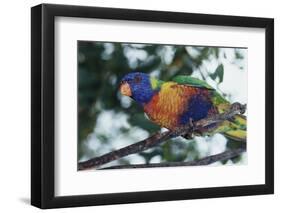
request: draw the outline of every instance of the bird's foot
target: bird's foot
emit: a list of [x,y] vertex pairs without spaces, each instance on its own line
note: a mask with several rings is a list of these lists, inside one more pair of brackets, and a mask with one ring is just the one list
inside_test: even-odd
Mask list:
[[187,139],[192,139],[194,136],[195,131],[195,127],[194,122],[192,118],[189,118],[189,121],[188,126],[189,124],[188,128],[188,132],[183,135],[182,136]]
[[192,118],[189,118],[189,125],[192,131],[194,131],[194,123]]
[[193,121],[193,120],[191,117],[189,120],[189,123],[185,125],[183,125],[174,129],[173,132],[172,136],[174,137],[181,136],[187,139],[192,139],[194,136],[195,129],[194,126],[195,128]]

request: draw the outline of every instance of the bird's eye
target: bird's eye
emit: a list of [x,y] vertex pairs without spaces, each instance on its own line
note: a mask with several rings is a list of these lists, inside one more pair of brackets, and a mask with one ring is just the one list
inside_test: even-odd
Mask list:
[[140,75],[136,75],[134,78],[134,82],[137,83],[139,83],[142,79]]

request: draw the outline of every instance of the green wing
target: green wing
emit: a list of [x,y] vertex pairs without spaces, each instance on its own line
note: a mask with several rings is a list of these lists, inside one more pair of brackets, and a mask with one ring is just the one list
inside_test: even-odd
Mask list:
[[214,90],[214,88],[213,88],[208,84],[204,81],[190,76],[180,75],[175,77],[171,80],[179,84],[192,86],[193,87],[206,88],[204,89]]
[[[194,87],[210,90],[212,95],[211,96],[212,101],[215,106],[217,106],[221,105],[221,106],[221,107],[225,107],[229,106],[229,102],[223,97],[212,87],[204,81],[190,76],[180,75],[175,77],[171,80],[179,84]],[[228,106],[223,106],[225,103]],[[226,110],[224,109],[220,110],[222,111]],[[224,104],[222,105],[220,104]]]

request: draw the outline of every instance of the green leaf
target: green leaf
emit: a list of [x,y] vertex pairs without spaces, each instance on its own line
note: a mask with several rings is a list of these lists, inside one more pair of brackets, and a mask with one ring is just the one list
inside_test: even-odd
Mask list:
[[237,50],[235,50],[235,55],[236,59],[244,59],[244,57],[242,53]]
[[224,74],[224,68],[223,64],[220,64],[216,69],[214,73],[210,74],[210,76],[214,81],[218,76],[219,80],[219,82],[220,84],[223,80]]
[[216,71],[218,75],[219,79],[219,83],[221,83],[223,80],[224,72],[224,68],[222,64],[220,64],[217,69]]

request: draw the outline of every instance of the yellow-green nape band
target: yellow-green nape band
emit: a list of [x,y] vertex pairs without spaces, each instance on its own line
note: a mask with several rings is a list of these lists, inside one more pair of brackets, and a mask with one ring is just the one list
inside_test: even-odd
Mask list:
[[158,85],[158,80],[152,77],[151,76],[150,81],[152,89],[156,89]]

